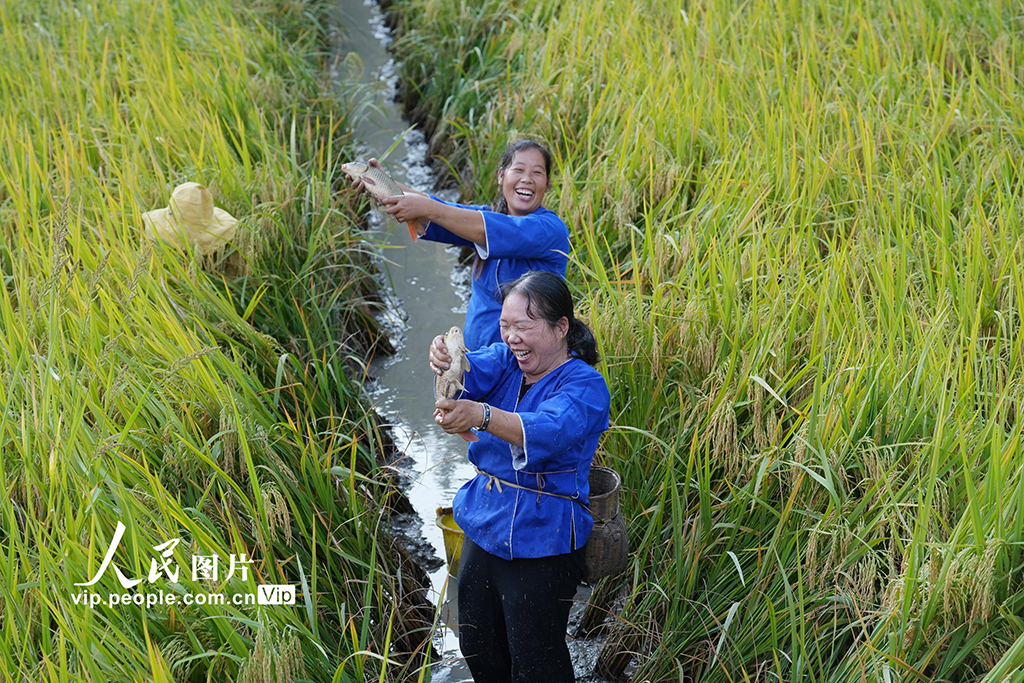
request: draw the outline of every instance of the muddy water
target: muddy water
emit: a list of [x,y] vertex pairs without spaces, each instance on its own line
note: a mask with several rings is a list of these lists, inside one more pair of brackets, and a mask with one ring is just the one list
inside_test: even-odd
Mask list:
[[[406,492],[416,511],[416,519],[405,521],[407,535],[422,538],[425,558],[435,558],[430,576],[440,619],[434,642],[441,659],[430,671],[433,683],[456,683],[473,681],[459,653],[455,625],[455,579],[449,578],[444,562],[443,535],[435,523],[436,507],[450,504],[457,489],[474,474],[466,456],[466,444],[460,437],[447,435],[433,421],[432,377],[426,358],[431,339],[456,324],[462,327],[469,290],[469,268],[457,264],[458,250],[434,243],[412,241],[405,226],[397,224],[378,209],[369,218],[381,257],[381,288],[388,306],[381,317],[398,352],[391,358],[375,360],[370,367],[374,381],[368,391],[378,411],[390,423],[395,443],[403,455],[399,466],[410,482]],[[336,24],[344,31],[337,45],[337,87],[358,90],[376,112],[358,126],[356,133],[366,152],[365,157],[380,156],[400,139],[408,127],[395,100],[395,66],[386,48],[391,38],[374,0],[338,0]],[[432,191],[434,179],[426,162],[426,144],[418,130],[406,134],[383,164],[396,179],[422,191]],[[582,678],[592,670],[597,646],[577,641],[570,645],[578,676]],[[583,588],[577,596],[579,606],[585,601],[588,593]],[[457,194],[440,194],[446,199],[457,200]]]
[[[458,265],[458,251],[432,242],[413,243],[404,225],[398,225],[379,209],[369,218],[381,251],[382,289],[388,306],[381,317],[397,350],[393,357],[375,360],[370,369],[375,381],[368,389],[378,411],[390,423],[394,440],[403,455],[399,465],[410,481],[407,493],[417,513],[417,519],[406,521],[408,534],[425,540],[424,556],[435,559],[430,576],[442,623],[435,634],[435,646],[442,659],[432,669],[431,678],[435,683],[473,681],[459,654],[456,632],[444,625],[455,612],[447,596],[454,595],[455,581],[449,582],[444,557],[442,532],[434,523],[437,506],[449,505],[457,489],[474,474],[466,456],[466,443],[459,437],[446,435],[433,421],[432,375],[427,364],[427,350],[432,338],[453,325],[463,325],[468,293],[468,269]],[[362,73],[356,77],[375,112],[355,131],[368,156],[379,156],[395,144],[409,125],[402,120],[400,105],[395,102],[394,65],[385,47],[391,39],[375,2],[340,0],[338,22],[345,30],[337,49],[340,57],[348,60],[338,67],[339,87],[352,87],[352,65],[362,62]],[[426,162],[426,145],[419,131],[408,132],[383,163],[395,179],[423,191],[433,191],[434,179]]]

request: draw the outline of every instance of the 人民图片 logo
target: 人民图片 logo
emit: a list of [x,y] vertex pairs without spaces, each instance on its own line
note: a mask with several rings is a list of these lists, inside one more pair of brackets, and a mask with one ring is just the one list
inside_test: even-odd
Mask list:
[[[115,556],[126,531],[126,526],[118,520],[112,540],[99,567],[89,580],[73,584],[85,589],[72,596],[74,603],[94,608],[101,605],[111,607],[123,605],[147,606],[183,604],[190,605],[295,605],[296,587],[290,584],[274,584],[256,585],[254,593],[245,586],[238,587],[238,583],[247,584],[249,579],[249,568],[254,562],[244,553],[231,553],[225,566],[218,554],[193,555],[191,559],[191,578],[193,583],[202,581],[222,583],[219,592],[192,592],[180,582],[181,570],[174,558],[174,551],[182,541],[177,537],[151,547],[157,553],[151,557],[148,572],[140,578],[129,577],[115,562]],[[123,591],[104,595],[87,589],[99,583],[107,571],[112,569]],[[162,580],[168,582],[168,590],[141,590]]]

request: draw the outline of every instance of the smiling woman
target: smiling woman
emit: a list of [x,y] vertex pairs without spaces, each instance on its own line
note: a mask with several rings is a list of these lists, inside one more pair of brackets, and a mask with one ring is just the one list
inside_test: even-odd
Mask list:
[[[571,296],[563,279],[549,272],[530,272],[505,287],[500,325],[503,342],[467,354],[474,371],[466,375],[463,398],[437,400],[435,418],[448,434],[477,429],[480,440],[470,443],[468,455],[478,474],[460,489],[453,502],[454,518],[465,534],[458,576],[460,646],[476,681],[574,681],[573,671],[565,636],[571,602],[584,571],[584,548],[595,523],[589,509],[589,474],[600,436],[608,428],[610,396],[604,377],[591,366],[598,361],[596,343],[588,327],[574,316]],[[435,370],[446,362],[439,357],[436,338],[430,349],[430,364]]]
[[[555,213],[541,206],[551,183],[552,155],[546,147],[534,140],[520,140],[506,149],[497,173],[498,198],[493,206],[449,203],[401,185],[404,194],[383,200],[388,212],[400,222],[421,223],[420,236],[427,240],[475,248],[476,256],[473,272],[472,293],[464,326],[466,348],[474,350],[501,340],[497,322],[501,309],[499,284],[516,278],[531,270],[551,272],[564,277],[570,246],[567,226]],[[363,189],[363,182],[356,182],[356,188]],[[375,160],[370,160],[371,165],[380,166]]]

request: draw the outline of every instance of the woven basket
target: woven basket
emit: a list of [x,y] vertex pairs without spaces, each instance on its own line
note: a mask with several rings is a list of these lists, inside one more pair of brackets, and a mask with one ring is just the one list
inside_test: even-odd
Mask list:
[[593,583],[598,579],[623,572],[628,564],[628,538],[625,523],[618,506],[618,493],[621,487],[621,478],[615,470],[607,467],[596,466],[591,468],[589,480],[590,488],[590,510],[594,520],[594,526],[586,545],[584,580],[588,583]]

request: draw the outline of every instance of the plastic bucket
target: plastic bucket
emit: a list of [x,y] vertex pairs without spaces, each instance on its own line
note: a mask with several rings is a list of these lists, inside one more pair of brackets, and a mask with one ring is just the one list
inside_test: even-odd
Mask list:
[[449,575],[457,577],[464,534],[454,519],[452,507],[438,507],[436,511],[436,525],[442,529],[444,546]]

